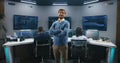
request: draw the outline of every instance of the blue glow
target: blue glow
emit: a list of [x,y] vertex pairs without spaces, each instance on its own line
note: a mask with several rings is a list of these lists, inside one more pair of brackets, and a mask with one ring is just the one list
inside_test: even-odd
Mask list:
[[60,56],[60,63],[62,63],[62,56]]
[[110,53],[110,61],[109,59],[110,63],[113,63],[113,59],[115,50],[115,48],[111,48]]
[[6,60],[7,63],[10,63],[9,52],[8,47],[4,47],[5,52]]

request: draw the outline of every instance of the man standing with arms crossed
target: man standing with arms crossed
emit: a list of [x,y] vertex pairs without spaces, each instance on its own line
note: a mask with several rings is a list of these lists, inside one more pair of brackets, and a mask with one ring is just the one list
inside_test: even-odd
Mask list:
[[68,55],[68,43],[67,45],[68,39],[68,33],[70,25],[68,21],[64,19],[64,18],[66,14],[65,9],[59,9],[58,11],[58,15],[59,17],[57,21],[53,22],[51,27],[50,28],[50,34],[53,35],[53,47],[52,45],[53,49],[53,53],[55,58],[56,63],[60,63],[60,55],[62,59],[62,63],[67,63]]

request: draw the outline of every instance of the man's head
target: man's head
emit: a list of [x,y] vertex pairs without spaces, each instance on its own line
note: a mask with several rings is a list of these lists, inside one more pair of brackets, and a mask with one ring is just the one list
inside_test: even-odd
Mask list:
[[76,36],[81,36],[82,35],[82,31],[81,27],[77,27],[76,30]]
[[38,32],[42,32],[43,31],[43,27],[41,26],[39,27],[38,28]]
[[64,18],[66,14],[65,9],[59,9],[58,11],[58,15],[60,19],[63,19]]

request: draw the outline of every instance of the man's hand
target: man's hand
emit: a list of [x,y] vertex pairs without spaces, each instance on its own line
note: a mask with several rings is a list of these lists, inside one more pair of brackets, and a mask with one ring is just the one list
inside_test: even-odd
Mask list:
[[62,32],[63,32],[63,30],[59,30]]

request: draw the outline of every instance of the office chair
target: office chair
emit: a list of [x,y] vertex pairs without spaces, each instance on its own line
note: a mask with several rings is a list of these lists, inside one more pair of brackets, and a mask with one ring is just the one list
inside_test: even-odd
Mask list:
[[50,45],[49,40],[39,40],[35,42],[35,58],[41,58],[41,62],[39,63],[47,63],[43,60],[45,59],[49,59],[51,52],[50,54],[51,49],[50,51],[51,46]]
[[81,63],[82,62],[81,59],[84,59],[84,61],[86,57],[87,59],[87,41],[85,40],[76,40],[72,39],[71,42],[71,57],[73,58],[73,62],[76,58],[77,60],[78,61],[73,63]]

